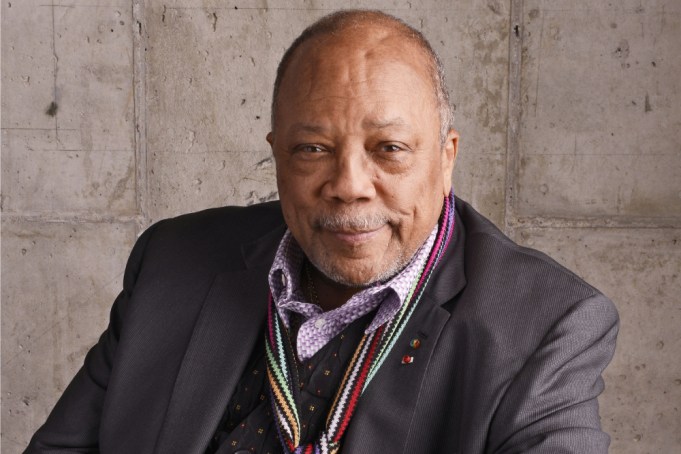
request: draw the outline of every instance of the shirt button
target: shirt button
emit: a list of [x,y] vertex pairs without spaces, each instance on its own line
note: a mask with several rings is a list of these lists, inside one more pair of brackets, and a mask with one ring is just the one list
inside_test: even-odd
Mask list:
[[326,320],[321,318],[319,319],[318,319],[314,322],[314,326],[318,329],[320,329],[325,326],[326,322]]

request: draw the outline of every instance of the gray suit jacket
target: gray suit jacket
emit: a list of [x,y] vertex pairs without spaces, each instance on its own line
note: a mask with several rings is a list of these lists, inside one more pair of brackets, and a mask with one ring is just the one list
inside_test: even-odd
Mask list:
[[[343,453],[606,453],[610,438],[600,430],[597,397],[603,389],[601,373],[613,355],[618,319],[614,305],[595,289],[541,253],[516,245],[463,201],[457,200],[455,237],[429,283],[426,292],[400,339],[361,399],[343,444]],[[34,436],[26,452],[202,453],[214,432],[256,342],[263,342],[262,330],[267,302],[267,274],[285,227],[277,202],[250,207],[213,209],[160,222],[141,235],[127,264],[123,290],[114,304],[109,325],[45,423]],[[408,340],[417,337],[422,340],[419,350],[411,350]],[[408,353],[415,355],[413,364],[401,365],[401,357]]]

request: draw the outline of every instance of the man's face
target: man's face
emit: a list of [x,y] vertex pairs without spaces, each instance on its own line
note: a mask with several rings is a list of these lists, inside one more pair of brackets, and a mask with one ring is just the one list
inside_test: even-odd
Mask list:
[[315,267],[335,282],[348,286],[361,287],[392,276],[406,264],[437,223],[444,197],[449,194],[452,168],[456,154],[457,135],[451,131],[443,148],[439,135],[439,114],[426,59],[414,45],[381,29],[366,29],[365,33],[345,32],[339,36],[315,38],[297,50],[283,78],[275,114],[275,130],[268,135],[276,163],[278,188],[284,217],[291,232]]

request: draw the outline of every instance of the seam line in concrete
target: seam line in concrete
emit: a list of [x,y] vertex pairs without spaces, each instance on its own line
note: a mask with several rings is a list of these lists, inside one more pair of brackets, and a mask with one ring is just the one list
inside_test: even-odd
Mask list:
[[54,109],[53,115],[55,124],[54,129],[57,147],[60,142],[59,137],[58,114],[57,91],[58,67],[58,58],[56,50],[56,30],[55,9],[54,0],[51,3],[52,34],[53,69],[53,98],[52,103],[48,108],[48,112],[50,112]]
[[144,12],[144,0],[132,0],[132,15],[131,26],[133,37],[133,67],[132,82],[133,86],[135,161],[136,175],[136,201],[139,214],[138,232],[142,231],[149,225],[148,206],[149,189],[148,184],[148,160],[146,126],[147,125],[146,110],[146,27]]
[[585,229],[613,228],[614,229],[677,229],[681,228],[681,218],[675,217],[661,217],[654,219],[642,217],[616,217],[612,216],[571,218],[531,216],[521,216],[509,221],[509,227],[511,230],[518,229],[559,229],[563,228],[568,229],[574,228]]
[[49,148],[37,148],[30,150],[33,152],[56,153],[74,152],[85,153],[104,153],[108,152],[125,154],[123,153],[130,153],[134,150],[114,149],[86,149],[56,148],[51,149]]
[[138,214],[124,215],[126,214],[115,215],[95,213],[43,213],[33,212],[11,213],[2,212],[2,222],[18,222],[41,223],[71,223],[75,224],[96,223],[117,223],[122,224],[134,222],[139,225],[142,221],[142,217]]
[[120,8],[126,5],[95,4],[64,4],[52,3],[50,4],[42,4],[37,6],[43,7],[50,6],[48,7],[67,8]]
[[[54,128],[44,128],[24,127],[1,127],[0,129],[4,131],[12,131],[16,130],[23,131],[53,131],[56,129]],[[78,129],[74,128],[59,128],[60,131],[78,131]]]
[[514,206],[516,193],[515,179],[517,175],[519,148],[519,129],[522,112],[520,105],[522,51],[523,33],[522,15],[523,7],[523,0],[512,0],[510,11],[509,60],[508,103],[506,166],[504,189],[505,199],[503,220],[504,218],[504,232],[510,235],[512,226],[516,223]]
[[539,103],[539,94],[541,75],[541,69],[543,38],[544,29],[545,21],[545,16],[544,12],[540,10],[541,17],[541,21],[539,39],[537,53],[537,75],[535,83],[534,92],[534,117],[538,116],[537,115],[537,111]]

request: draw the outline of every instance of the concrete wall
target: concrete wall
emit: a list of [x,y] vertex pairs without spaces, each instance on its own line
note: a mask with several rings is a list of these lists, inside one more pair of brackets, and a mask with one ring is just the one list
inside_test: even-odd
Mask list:
[[[275,67],[284,49],[305,25],[335,8],[336,1],[268,1],[143,0],[3,0],[2,15],[2,453],[19,453],[63,390],[107,322],[107,311],[120,286],[124,262],[137,234],[152,221],[184,212],[226,204],[247,204],[277,198],[273,165],[264,137],[268,130],[270,93]],[[348,6],[383,8],[422,29],[444,58],[462,140],[454,188],[518,241],[544,250],[610,295],[621,311],[622,327],[615,359],[605,374],[607,389],[601,400],[603,424],[613,437],[611,453],[677,452],[681,444],[681,151],[681,3],[677,0],[552,0],[431,0],[425,1],[379,0],[348,2]]]

